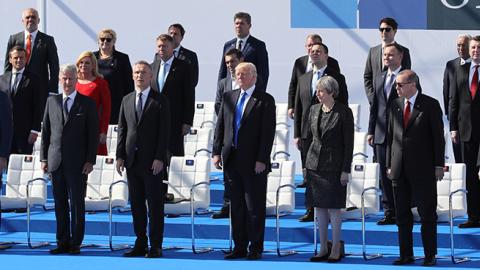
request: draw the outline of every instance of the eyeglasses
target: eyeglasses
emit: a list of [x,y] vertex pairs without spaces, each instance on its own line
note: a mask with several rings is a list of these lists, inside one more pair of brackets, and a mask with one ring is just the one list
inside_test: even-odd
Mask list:
[[112,38],[100,38],[98,39],[102,42],[111,42],[112,40]]
[[408,84],[413,83],[415,82],[403,82],[405,83],[396,82],[396,86],[401,88]]
[[390,27],[386,27],[384,28],[379,28],[380,33],[381,32],[385,32],[384,31],[388,33],[388,32],[392,31],[392,28]]

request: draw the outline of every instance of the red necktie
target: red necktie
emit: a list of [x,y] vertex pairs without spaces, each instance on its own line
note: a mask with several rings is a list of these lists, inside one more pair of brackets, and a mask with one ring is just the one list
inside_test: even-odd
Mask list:
[[470,88],[470,89],[472,100],[474,99],[477,91],[479,78],[478,71],[478,69],[479,65],[475,65],[474,68],[475,69],[471,83]]
[[29,34],[27,35],[26,48],[26,63],[29,63],[30,58],[31,54],[31,34]]
[[410,116],[411,112],[410,106],[410,102],[407,100],[405,107],[404,114],[404,119],[403,117],[404,124],[403,122],[404,126],[404,129],[406,129]]

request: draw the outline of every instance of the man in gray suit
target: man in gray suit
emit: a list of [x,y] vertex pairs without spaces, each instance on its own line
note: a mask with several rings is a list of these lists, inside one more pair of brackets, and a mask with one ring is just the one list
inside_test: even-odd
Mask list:
[[12,67],[9,61],[9,54],[10,49],[17,45],[26,49],[27,52],[26,57],[26,69],[39,77],[42,85],[43,101],[44,103],[50,92],[55,94],[58,93],[58,83],[59,63],[56,44],[53,37],[39,31],[38,26],[40,19],[37,10],[29,8],[23,11],[22,16],[22,20],[25,30],[16,34],[11,35],[8,41],[5,60],[5,71],[10,71]]
[[[366,62],[364,74],[364,82],[366,94],[369,104],[371,104],[373,100],[374,90],[373,85],[373,81],[377,75],[387,69],[383,64],[383,49],[387,44],[396,43],[394,39],[398,28],[398,24],[393,18],[387,17],[381,19],[379,25],[379,29],[382,41],[382,43],[374,47],[370,48],[368,56]],[[411,63],[409,51],[408,49],[402,46],[403,53],[402,64],[401,64],[404,69],[411,69]]]
[[57,230],[56,235],[57,247],[49,251],[52,255],[65,253],[79,254],[84,235],[85,215],[85,203],[87,175],[91,172],[96,161],[96,155],[98,144],[98,114],[93,100],[77,92],[75,88],[77,80],[77,71],[75,65],[65,65],[60,68],[59,79],[63,90],[62,94],[49,97],[46,104],[43,120],[40,157],[42,171],[51,173]]

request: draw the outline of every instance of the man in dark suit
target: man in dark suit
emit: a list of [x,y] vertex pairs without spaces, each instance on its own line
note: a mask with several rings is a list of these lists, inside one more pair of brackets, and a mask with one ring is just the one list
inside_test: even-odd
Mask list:
[[[13,132],[12,127],[13,127],[12,118],[12,114],[11,110],[10,101],[7,94],[0,91],[0,193],[3,186],[2,182],[2,178],[4,170],[7,169],[7,162],[9,158],[10,151]],[[10,246],[0,245],[0,250],[8,248]],[[1,221],[1,210],[0,212],[0,223]]]
[[478,94],[479,86],[480,44],[480,36],[474,36],[469,43],[469,53],[471,57],[471,63],[467,63],[459,67],[455,73],[455,79],[452,83],[450,90],[449,114],[451,137],[453,143],[462,143],[462,160],[466,165],[467,210],[468,215],[468,219],[465,223],[459,224],[459,228],[465,228],[480,227],[480,182],[478,177],[477,156],[479,151],[480,137],[480,95]]
[[0,76],[0,90],[9,95],[12,102],[13,123],[14,133],[11,149],[11,153],[20,154],[32,154],[33,150],[33,145],[37,139],[41,126],[43,108],[42,97],[40,90],[41,89],[38,77],[25,69],[26,54],[25,49],[19,46],[15,46],[10,50],[9,57],[9,61],[12,66],[12,71],[8,71]]
[[[443,88],[444,110],[445,114],[448,118],[449,111],[450,91],[452,85],[455,80],[455,71],[466,63],[470,62],[469,47],[469,43],[471,36],[463,34],[458,36],[456,41],[458,57],[447,62],[444,73],[443,82]],[[452,143],[452,145],[455,161],[457,163],[462,163],[461,143]]]
[[310,192],[309,188],[306,184],[306,172],[305,168],[306,156],[311,142],[308,138],[308,123],[309,113],[311,105],[318,103],[316,96],[316,83],[320,77],[330,75],[335,79],[339,85],[339,95],[334,99],[348,106],[348,93],[344,76],[328,65],[328,47],[322,43],[314,43],[311,47],[309,54],[312,64],[312,70],[300,76],[298,80],[297,86],[295,103],[294,140],[297,147],[301,153],[302,166],[305,186],[307,186],[305,205],[307,210],[304,216],[300,217],[299,221],[306,222],[313,221],[313,209],[310,204]]
[[420,93],[416,86],[418,79],[417,75],[411,70],[403,70],[396,78],[396,87],[399,97],[391,103],[388,125],[387,152],[386,164],[388,177],[392,180],[397,218],[398,236],[400,247],[400,258],[394,261],[394,265],[410,264],[414,262],[412,231],[413,225],[413,217],[411,211],[411,202],[414,201],[420,215],[422,240],[425,257],[423,266],[432,266],[436,264],[435,256],[437,252],[437,227],[436,223],[437,217],[436,211],[437,205],[437,185],[436,180],[442,180],[444,173],[444,140],[442,112],[438,101],[426,95]]
[[[139,61],[134,65],[133,74],[135,85],[135,91],[124,97],[121,106],[118,127],[118,142],[116,154],[117,162],[117,171],[121,174],[126,166],[134,229],[137,238],[133,249],[123,254],[126,257],[140,257],[156,258],[162,256],[162,249],[164,222],[164,190],[161,185],[165,175],[166,168],[170,117],[169,112],[168,102],[162,94],[151,90],[150,84],[153,74],[150,65],[144,61]],[[149,219],[149,237],[147,239],[147,215]],[[147,253],[148,239],[150,239],[150,249]],[[145,201],[148,205],[148,211],[146,206]]]
[[[272,96],[262,91],[257,91],[255,83],[257,75],[255,66],[251,63],[244,62],[239,64],[235,70],[235,76],[240,89],[225,92],[223,102],[218,117],[216,128],[212,155],[214,164],[218,169],[223,160],[223,169],[231,185],[232,229],[235,247],[231,253],[226,255],[224,259],[234,259],[246,257],[250,260],[258,260],[262,257],[265,225],[267,176],[271,169],[270,162],[270,155],[275,134],[275,101]],[[247,256],[247,247],[249,251]]]
[[384,218],[377,222],[378,225],[386,225],[395,224],[395,209],[392,185],[391,180],[386,177],[386,155],[388,116],[391,104],[398,96],[395,84],[395,78],[403,68],[401,65],[403,54],[403,48],[396,43],[392,43],[385,46],[383,53],[384,64],[387,70],[382,72],[374,79],[373,84],[374,91],[373,100],[370,107],[369,123],[368,130],[367,141],[374,149],[376,160],[380,165],[380,177],[382,192],[382,203],[384,211]]
[[[220,80],[218,86],[215,103],[215,111],[218,116],[223,99],[224,93],[234,90],[239,88],[236,81],[234,76],[236,67],[239,63],[243,62],[243,55],[241,51],[237,49],[233,48],[226,52],[225,57],[225,62],[227,67],[229,71],[227,77]],[[222,207],[220,211],[213,214],[212,219],[228,218],[229,216],[230,194],[231,186],[224,173],[224,184],[223,203]]]
[[197,85],[199,76],[199,67],[197,54],[195,52],[185,48],[181,46],[181,42],[183,39],[185,34],[185,30],[181,24],[176,23],[169,26],[168,30],[168,34],[173,38],[174,42],[174,53],[175,57],[185,61],[191,65],[192,77],[194,88]]
[[64,253],[79,254],[84,235],[85,221],[85,203],[87,175],[91,172],[96,161],[96,155],[98,144],[98,115],[94,101],[76,91],[77,71],[75,65],[65,65],[60,68],[59,79],[64,94],[49,97],[47,101],[43,120],[40,157],[42,170],[51,173],[57,229],[56,237],[58,246],[50,251],[51,254],[60,254]]
[[192,78],[193,74],[188,63],[178,58],[175,58],[173,54],[174,46],[174,41],[172,37],[166,34],[162,34],[157,39],[157,56],[155,61],[151,64],[153,72],[153,77],[151,83],[151,88],[156,91],[162,93],[167,99],[170,105],[171,111],[170,133],[169,152],[170,156],[184,156],[184,136],[188,134],[193,122],[194,113],[195,93],[194,83]]
[[[298,78],[302,75],[308,72],[313,68],[311,59],[309,55],[312,46],[316,43],[323,43],[322,38],[317,34],[309,34],[306,40],[305,47],[307,51],[307,55],[302,56],[296,59],[293,67],[292,74],[289,86],[288,97],[288,114],[291,119],[295,118],[294,117],[294,112],[296,89],[297,91]],[[340,68],[337,60],[329,56],[327,60],[327,64],[330,68],[340,74]]]
[[236,48],[242,51],[244,57],[244,61],[253,63],[256,67],[258,72],[258,76],[256,88],[259,90],[266,91],[269,75],[269,66],[268,53],[264,42],[250,35],[251,23],[251,18],[250,14],[243,12],[239,12],[234,15],[234,21],[236,38],[228,41],[224,44],[221,61],[219,72],[218,81],[228,76],[227,68],[224,61],[224,56],[227,51],[232,48]]
[[[394,39],[398,28],[397,22],[393,18],[387,17],[381,19],[379,25],[379,29],[382,41],[382,43],[374,47],[370,48],[367,58],[364,73],[364,82],[366,94],[369,104],[371,104],[373,100],[374,90],[373,85],[373,81],[377,75],[386,69],[383,65],[383,49],[387,44],[396,43]],[[411,69],[411,61],[409,51],[407,48],[402,46],[403,56],[401,66],[405,69]]]
[[45,105],[46,98],[48,97],[49,93],[58,93],[58,86],[59,62],[55,42],[53,37],[39,31],[38,30],[38,26],[40,19],[37,10],[29,8],[22,12],[22,21],[26,30],[10,36],[7,46],[5,61],[5,71],[10,71],[12,67],[9,61],[9,52],[13,47],[17,45],[26,49],[26,69],[39,77],[41,85],[41,91],[43,94],[42,112]]

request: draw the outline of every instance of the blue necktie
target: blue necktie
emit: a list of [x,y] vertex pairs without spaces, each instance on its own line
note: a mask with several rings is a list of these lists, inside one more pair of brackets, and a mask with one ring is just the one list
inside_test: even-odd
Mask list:
[[240,127],[242,116],[244,104],[248,93],[244,92],[241,95],[240,100],[237,104],[235,112],[234,132],[234,145],[237,146],[238,146],[238,132]]
[[158,77],[159,92],[162,92],[163,87],[167,76],[166,77],[167,73],[168,63],[164,62],[162,62]]

